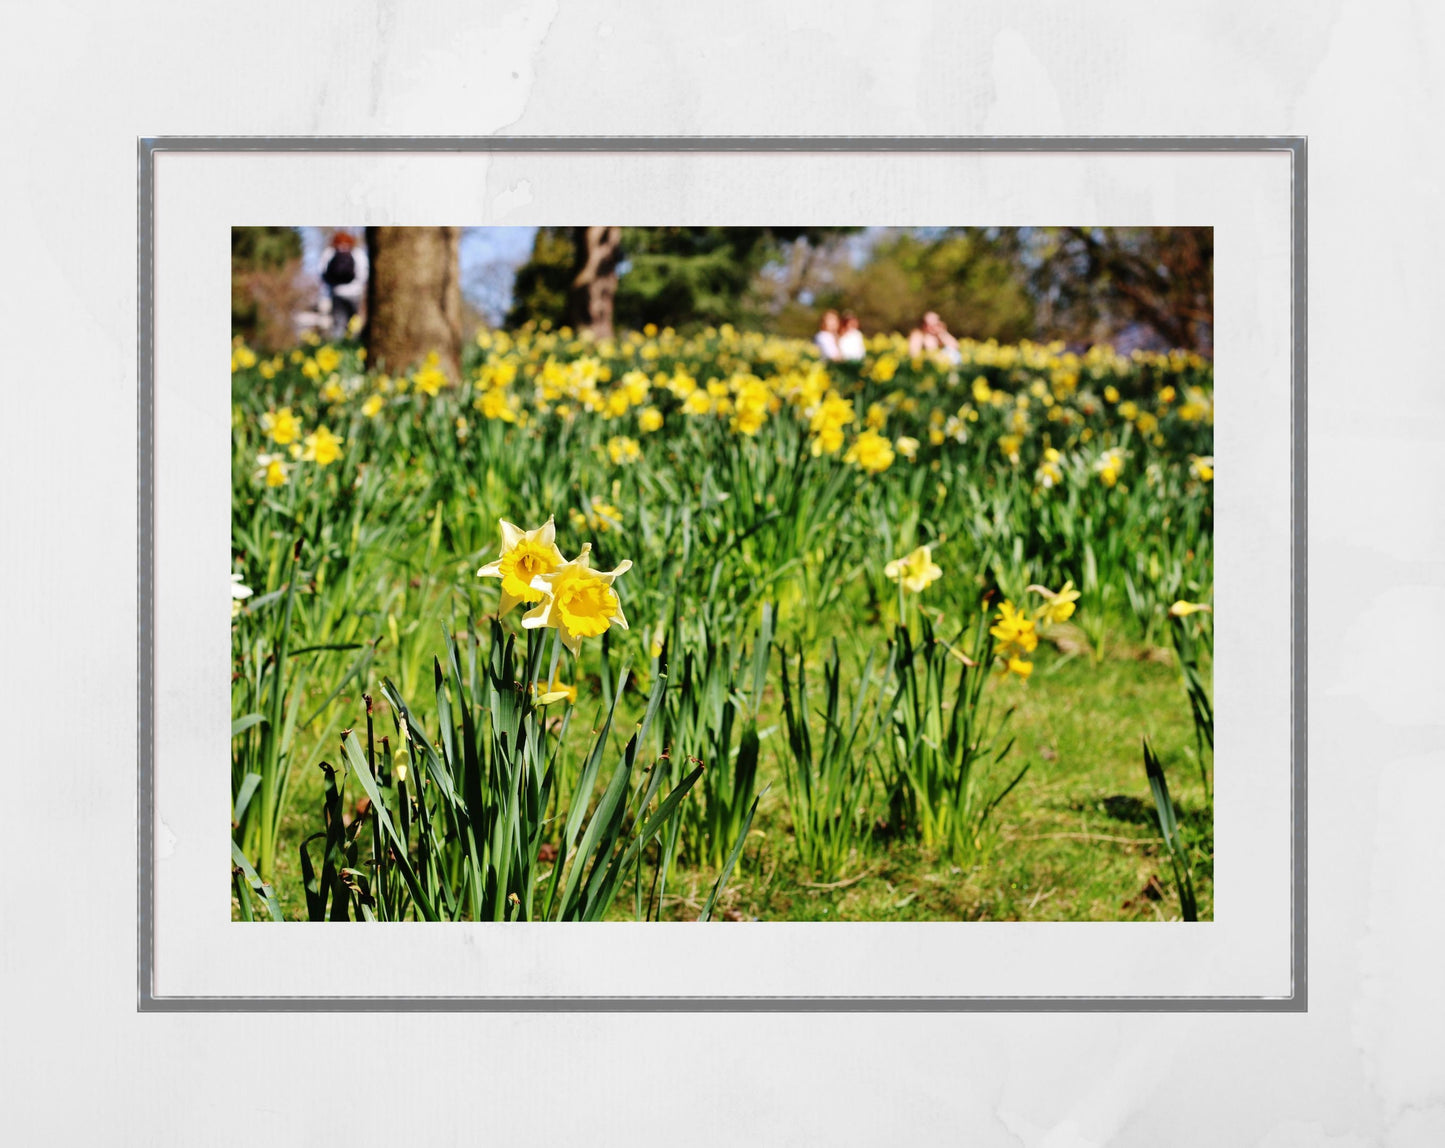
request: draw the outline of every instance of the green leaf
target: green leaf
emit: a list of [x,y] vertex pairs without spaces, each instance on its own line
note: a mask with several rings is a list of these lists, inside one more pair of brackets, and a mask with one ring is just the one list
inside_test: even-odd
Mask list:
[[233,864],[240,869],[249,888],[260,897],[272,920],[278,922],[283,920],[282,911],[270,884],[263,882],[238,845],[232,841],[232,852]]
[[233,821],[239,824],[243,821],[251,800],[262,781],[261,773],[251,772],[244,777],[233,802]]
[[342,744],[350,770],[356,777],[371,803],[379,822],[394,848],[396,862],[423,916],[429,921],[439,920],[436,910],[423,888],[407,854],[405,843],[401,839],[387,811],[375,779],[371,775],[358,739],[354,732],[350,732]]
[[264,714],[252,713],[234,720],[232,724],[232,738],[239,736],[242,732],[268,720]]
[[759,794],[754,800],[729,854],[726,862],[703,908],[700,921],[710,920],[712,911],[718,898],[723,890],[741,854],[762,794]]

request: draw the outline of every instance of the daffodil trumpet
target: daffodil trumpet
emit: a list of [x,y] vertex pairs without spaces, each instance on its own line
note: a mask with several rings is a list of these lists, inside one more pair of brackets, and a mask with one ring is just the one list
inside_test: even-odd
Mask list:
[[477,577],[496,577],[501,579],[501,600],[497,616],[504,616],[519,603],[531,604],[539,601],[546,593],[533,587],[534,580],[562,566],[564,559],[555,542],[555,519],[550,516],[543,525],[531,531],[525,531],[504,519],[499,520],[502,548],[499,558],[477,570]]
[[587,543],[576,558],[534,578],[532,588],[543,600],[522,617],[522,626],[528,629],[555,627],[562,642],[576,657],[583,638],[599,636],[614,625],[625,630],[629,627],[613,584],[616,578],[632,568],[631,560],[625,560],[609,573],[590,569],[591,544]]

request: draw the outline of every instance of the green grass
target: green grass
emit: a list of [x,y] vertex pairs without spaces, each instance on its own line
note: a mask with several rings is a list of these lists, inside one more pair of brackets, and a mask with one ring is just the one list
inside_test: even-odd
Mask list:
[[[820,882],[798,864],[781,781],[782,733],[771,688],[766,701],[759,789],[767,788],[742,855],[714,915],[721,920],[799,921],[1078,920],[1179,920],[1179,908],[1143,765],[1141,739],[1147,733],[1159,753],[1193,854],[1200,920],[1212,919],[1212,821],[1193,754],[1191,713],[1170,651],[1143,649],[1115,635],[1102,662],[1041,647],[1031,681],[993,680],[988,687],[1000,704],[1017,704],[1011,727],[1017,741],[996,772],[1031,766],[1026,776],[998,808],[977,860],[956,866],[940,853],[881,831],[852,855],[838,881]],[[298,764],[292,799],[281,826],[275,887],[286,919],[306,919],[297,850],[301,838],[319,829],[323,774],[312,761]],[[672,873],[662,919],[696,920],[717,875],[713,869],[683,867]],[[625,896],[613,912],[617,919],[629,919]],[[358,795],[348,792],[348,814]]]
[[[1097,667],[1085,660],[1042,653],[1031,684],[1000,683],[998,687],[1021,698],[1013,723],[1018,740],[1007,762],[1031,762],[1031,770],[995,814],[995,833],[975,865],[955,866],[905,840],[876,845],[858,855],[835,888],[820,887],[799,871],[790,854],[785,812],[777,802],[766,804],[718,914],[729,919],[788,921],[1087,920],[1179,920],[1179,908],[1142,763],[1140,736],[1148,731],[1161,752],[1175,801],[1195,849],[1195,878],[1200,920],[1212,919],[1212,819],[1205,806],[1196,763],[1182,751],[1192,740],[1192,724],[1175,667],[1117,643],[1111,656]],[[684,919],[705,883],[699,879],[677,908]]]

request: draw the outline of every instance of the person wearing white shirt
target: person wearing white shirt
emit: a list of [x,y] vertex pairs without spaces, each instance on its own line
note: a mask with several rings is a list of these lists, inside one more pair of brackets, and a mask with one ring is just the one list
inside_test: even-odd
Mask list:
[[821,316],[819,329],[814,336],[814,342],[823,358],[828,361],[838,361],[840,357],[838,337],[840,323],[837,311],[829,309]]
[[842,361],[857,362],[863,360],[866,355],[866,344],[856,316],[850,312],[845,312],[841,319],[841,328],[837,341],[839,356]]
[[949,365],[956,365],[962,360],[957,341],[936,312],[928,311],[909,336],[910,357],[917,361],[926,354],[936,357]]

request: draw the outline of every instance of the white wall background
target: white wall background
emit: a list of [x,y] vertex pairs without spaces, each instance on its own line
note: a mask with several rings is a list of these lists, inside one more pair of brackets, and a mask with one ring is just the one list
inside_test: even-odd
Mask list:
[[[566,1142],[961,1143],[984,1145],[1433,1145],[1445,1143],[1445,934],[1436,891],[1445,868],[1442,727],[1445,553],[1438,458],[1445,434],[1437,336],[1445,242],[1438,227],[1445,9],[1421,2],[1131,3],[819,4],[536,4],[252,3],[242,7],[81,1],[7,7],[0,62],[3,377],[7,449],[0,451],[0,599],[4,604],[0,689],[7,718],[0,810],[0,1120],[11,1143],[200,1144]],[[137,1016],[134,1000],[135,137],[186,134],[1308,134],[1310,142],[1311,761],[1310,1013],[1302,1016]],[[442,1091],[432,1103],[394,1103],[384,1093],[428,1074]],[[356,1073],[356,1053],[374,1048],[387,1059]]]

